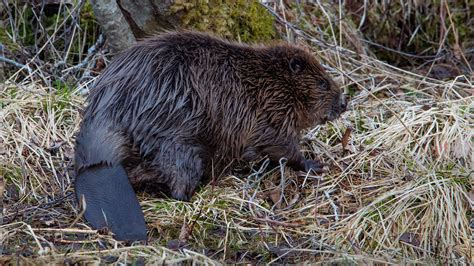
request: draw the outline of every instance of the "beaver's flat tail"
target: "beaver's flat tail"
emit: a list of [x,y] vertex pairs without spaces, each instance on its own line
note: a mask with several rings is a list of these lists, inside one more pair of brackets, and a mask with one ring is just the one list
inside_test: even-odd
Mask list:
[[95,230],[106,227],[113,233],[116,240],[127,241],[146,240],[146,227],[143,214],[136,196],[122,163],[126,156],[130,153],[127,140],[120,131],[111,125],[107,125],[107,121],[92,121],[84,124],[76,139],[75,154],[75,169],[76,175],[75,184],[75,191],[78,202],[85,201],[85,218]]
[[115,235],[114,238],[120,241],[133,241],[142,240],[146,241],[147,235],[145,220],[135,193],[129,181],[127,174],[121,165],[117,165],[112,167],[102,166],[89,167],[81,171],[76,177],[75,186],[75,190],[78,201],[82,203],[82,196],[86,206],[84,216],[94,229],[99,229],[106,227]]

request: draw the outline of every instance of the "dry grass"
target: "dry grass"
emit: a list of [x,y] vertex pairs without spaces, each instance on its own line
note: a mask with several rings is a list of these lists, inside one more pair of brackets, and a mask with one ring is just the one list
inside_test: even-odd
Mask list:
[[[306,131],[304,149],[309,158],[315,156],[329,165],[329,172],[321,176],[300,176],[285,167],[270,169],[254,167],[250,174],[236,173],[200,190],[190,203],[139,195],[149,229],[150,242],[148,246],[125,247],[108,236],[92,230],[81,220],[76,221],[78,211],[71,196],[73,141],[80,119],[80,111],[84,98],[75,92],[61,92],[27,78],[22,82],[12,82],[16,76],[0,86],[0,174],[4,179],[4,208],[0,235],[0,264],[18,261],[24,263],[123,262],[219,264],[225,262],[326,262],[330,261],[368,263],[442,263],[467,264],[473,262],[472,237],[469,222],[473,204],[472,179],[474,164],[474,91],[471,76],[460,76],[455,79],[442,81],[426,77],[388,65],[369,55],[358,54],[341,46],[335,29],[330,30],[325,42],[318,31],[295,31],[302,44],[315,49],[327,68],[352,97],[348,111],[338,121]],[[170,241],[179,238],[186,240],[186,246],[178,252],[165,248]],[[356,36],[351,28],[333,24],[346,36]],[[293,26],[284,18],[282,22],[289,33]],[[336,16],[323,6],[319,7],[329,17]],[[350,135],[343,136],[348,127],[352,128]]]

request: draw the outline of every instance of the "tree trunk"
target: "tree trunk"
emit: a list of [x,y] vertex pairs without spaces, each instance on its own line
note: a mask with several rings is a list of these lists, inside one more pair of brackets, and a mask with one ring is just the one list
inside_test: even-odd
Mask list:
[[138,40],[146,37],[158,32],[165,30],[173,29],[175,25],[179,25],[179,18],[175,15],[170,15],[169,10],[174,1],[170,0],[151,0],[147,1],[125,0],[91,0],[94,13],[106,36],[110,47],[113,52],[118,52],[129,47]]
[[135,43],[136,39],[133,33],[131,28],[121,10],[116,0],[91,0],[91,4],[96,18],[98,22],[101,26],[107,39],[108,44],[111,50],[111,52],[116,53],[121,51],[129,47]]

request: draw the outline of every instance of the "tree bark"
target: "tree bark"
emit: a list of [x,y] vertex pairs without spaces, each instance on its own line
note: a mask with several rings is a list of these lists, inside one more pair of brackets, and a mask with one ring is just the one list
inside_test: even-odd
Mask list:
[[169,0],[152,0],[146,1],[124,0],[117,0],[117,3],[131,28],[134,35],[137,39],[143,38],[160,31],[173,29],[177,25],[179,25],[179,19],[176,15],[172,15],[169,13],[169,9],[175,1]]
[[173,0],[150,0],[146,1],[128,0],[91,0],[92,7],[97,20],[101,26],[112,52],[119,52],[131,46],[138,40],[149,36],[158,32],[175,28],[180,23],[179,18],[176,14],[172,14],[168,11],[175,1]]
[[118,3],[116,0],[90,0],[96,18],[99,24],[100,24],[107,39],[107,41],[112,53],[116,53],[121,51],[133,45],[136,41],[135,35],[133,33],[131,28],[122,12]]

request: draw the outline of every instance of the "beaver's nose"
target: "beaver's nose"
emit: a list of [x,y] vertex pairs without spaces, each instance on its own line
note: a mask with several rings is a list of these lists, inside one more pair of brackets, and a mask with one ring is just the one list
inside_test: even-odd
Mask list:
[[339,103],[341,112],[342,112],[346,111],[347,105],[347,100],[345,95],[343,94],[341,94],[340,97]]

